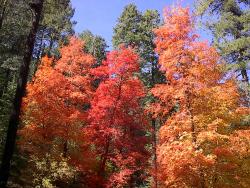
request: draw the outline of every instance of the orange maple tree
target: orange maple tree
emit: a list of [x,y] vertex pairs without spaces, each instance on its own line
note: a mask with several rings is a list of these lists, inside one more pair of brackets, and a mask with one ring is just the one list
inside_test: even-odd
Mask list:
[[90,74],[90,69],[94,62],[94,57],[83,52],[83,42],[73,36],[69,41],[69,45],[60,48],[61,58],[59,59],[44,57],[32,81],[27,88],[27,94],[24,99],[22,121],[24,125],[20,132],[21,139],[20,142],[20,147],[25,151],[36,157],[40,158],[44,157],[46,153],[55,158],[59,158],[61,154],[66,158],[70,157],[71,163],[77,163],[79,169],[84,167],[82,166],[90,164],[85,161],[90,158],[83,158],[80,151],[85,150],[83,127],[87,122],[88,110],[93,93]]
[[95,155],[96,153],[97,165],[96,175],[99,179],[95,182],[95,186],[100,187],[114,187],[131,186],[135,185],[136,181],[143,180],[143,175],[142,170],[147,165],[147,161],[149,154],[145,148],[147,141],[145,135],[147,127],[143,111],[141,107],[140,101],[145,95],[142,82],[138,78],[135,73],[139,71],[139,59],[132,49],[121,47],[120,49],[110,52],[107,58],[100,67],[96,68],[92,72],[95,77],[101,79],[101,82],[94,96],[91,106],[89,117],[91,122],[87,129],[91,144],[93,144]]
[[156,117],[161,117],[164,122],[159,134],[158,156],[160,167],[158,175],[161,177],[161,187],[247,187],[250,185],[249,176],[250,168],[245,165],[250,163],[250,130],[243,126],[241,123],[246,114],[249,113],[249,109],[241,107],[238,92],[234,79],[228,75],[226,79],[223,70],[223,65],[216,50],[205,42],[201,42],[196,39],[200,38],[194,33],[194,22],[188,8],[176,7],[172,9],[168,8],[165,10],[164,25],[155,31],[156,37],[156,50],[159,55],[159,63],[166,78],[166,83],[157,85],[152,91],[153,95],[159,100],[152,107],[152,111]]

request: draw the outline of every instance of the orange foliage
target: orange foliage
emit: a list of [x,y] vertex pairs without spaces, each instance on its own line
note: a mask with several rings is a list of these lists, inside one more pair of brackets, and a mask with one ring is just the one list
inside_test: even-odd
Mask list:
[[159,101],[153,105],[151,109],[155,116],[167,119],[160,130],[159,137],[158,157],[160,165],[159,175],[160,173],[163,187],[221,187],[245,185],[250,185],[249,176],[245,174],[250,172],[250,168],[242,168],[244,162],[250,163],[249,143],[250,139],[248,130],[237,131],[236,129],[240,127],[240,123],[249,110],[240,107],[240,102],[236,84],[232,78],[225,79],[222,70],[223,65],[219,63],[219,56],[215,49],[204,42],[197,41],[198,36],[193,31],[193,20],[187,8],[176,7],[172,9],[166,9],[165,14],[165,24],[155,31],[156,37],[156,50],[159,55],[159,62],[167,80],[165,84],[161,84],[152,89],[153,94]]
[[27,88],[27,94],[24,99],[22,121],[24,126],[20,131],[21,138],[20,145],[21,149],[39,158],[44,157],[46,152],[56,158],[62,154],[65,157],[70,157],[72,163],[76,163],[79,169],[83,168],[84,165],[88,165],[89,161],[87,162],[88,157],[82,158],[81,155],[81,151],[86,149],[82,128],[87,122],[88,111],[84,107],[89,106],[93,91],[91,84],[90,73],[91,66],[94,62],[94,58],[91,56],[83,52],[83,43],[76,38],[72,37],[68,45],[60,48],[61,58],[57,60],[52,58],[44,57],[34,78]]
[[[27,88],[27,94],[23,101],[22,118],[23,128],[19,131],[21,149],[36,158],[42,158],[47,152],[55,159],[68,158],[72,164],[80,171],[83,178],[84,185],[88,187],[134,187],[146,179],[145,174],[150,155],[145,147],[148,141],[145,135],[148,129],[148,123],[141,104],[141,99],[146,96],[143,85],[137,76],[139,69],[139,59],[132,49],[123,47],[110,53],[100,67],[91,69],[94,62],[94,57],[83,52],[83,42],[72,36],[68,45],[60,48],[61,58],[57,59],[44,57],[34,78]],[[155,30],[156,38],[156,51],[159,55],[159,63],[167,81],[156,86],[151,90],[157,101],[151,106],[150,113],[164,122],[159,133],[158,157],[160,182],[160,187],[250,187],[250,133],[249,126],[242,125],[250,110],[242,105],[235,82],[232,75],[225,77],[223,70],[223,65],[216,50],[205,42],[200,42],[193,29],[194,21],[187,8],[176,7],[172,9],[166,9],[164,23],[160,28]],[[92,82],[96,78],[100,80],[100,84],[95,92]]]

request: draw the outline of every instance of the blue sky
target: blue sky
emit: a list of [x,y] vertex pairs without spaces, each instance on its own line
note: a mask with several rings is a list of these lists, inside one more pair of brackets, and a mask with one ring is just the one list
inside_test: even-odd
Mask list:
[[[138,8],[141,12],[147,9],[156,9],[162,14],[164,6],[171,5],[177,1],[171,0],[72,0],[72,5],[75,9],[75,14],[73,19],[78,22],[75,28],[77,33],[81,32],[87,29],[91,31],[92,33],[100,35],[104,37],[110,47],[111,47],[111,43],[113,32],[113,28],[116,24],[118,18],[122,12],[124,7],[130,3],[134,3]],[[194,8],[194,0],[183,0],[182,4],[185,6],[189,6],[190,8]],[[201,35],[205,35],[202,32]]]

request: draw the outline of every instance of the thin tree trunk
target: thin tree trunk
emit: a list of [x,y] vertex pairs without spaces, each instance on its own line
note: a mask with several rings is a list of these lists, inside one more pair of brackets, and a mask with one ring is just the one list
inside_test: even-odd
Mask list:
[[[241,72],[242,80],[243,83],[247,83],[247,85],[249,84],[249,80],[246,68],[244,68],[239,72]],[[244,59],[243,56],[244,58],[244,53],[243,51],[245,50],[241,49],[239,51],[238,63],[241,64]],[[237,27],[238,31],[236,34],[236,39],[240,39],[241,37],[241,35],[239,31],[241,31],[243,28],[242,24],[239,24],[238,29]],[[237,15],[236,12],[232,12],[238,16],[242,16],[241,15]]]
[[7,5],[7,0],[3,0],[2,5],[1,9],[2,7],[0,18],[0,30],[2,27],[4,18]]
[[66,140],[63,145],[63,157],[66,158],[68,153],[68,141]]
[[50,41],[47,55],[50,57],[52,56],[52,53],[51,53],[54,43],[53,34],[50,39]]
[[153,131],[152,135],[153,143],[152,142],[153,148],[153,157],[154,173],[154,188],[158,188],[158,173],[157,158],[157,139],[156,135],[157,135],[156,123],[155,119],[152,119],[151,122]]
[[244,82],[248,84],[249,84],[249,80],[248,76],[247,71],[248,70],[244,69],[242,71],[241,69],[242,81],[243,82]]
[[97,173],[101,176],[104,176],[105,174],[105,168],[106,164],[109,151],[110,144],[110,140],[111,139],[107,138],[106,147],[105,148],[105,152],[103,156],[99,171],[99,173]]
[[23,61],[20,68],[19,76],[16,90],[15,97],[13,103],[13,108],[10,116],[7,134],[7,137],[4,150],[1,166],[0,171],[0,187],[4,188],[6,187],[10,172],[10,165],[12,157],[14,152],[18,126],[20,119],[20,115],[22,99],[25,93],[25,89],[27,84],[29,70],[29,66],[31,61],[35,40],[35,38],[38,28],[40,19],[44,0],[39,0],[34,4],[30,4],[30,5],[34,12],[34,18],[30,32],[27,38],[27,42],[26,43],[27,48],[24,55]]
[[[154,188],[158,188],[158,174],[157,157],[157,134],[156,121],[152,116],[151,119],[151,123],[153,131],[152,134],[152,138],[153,154],[153,159],[154,175],[153,177],[154,181]],[[152,62],[151,77],[151,86],[154,87],[155,85],[155,74],[156,66],[152,58]]]
[[189,112],[191,124],[191,127],[192,141],[195,145],[196,144],[197,136],[195,130],[194,118],[193,116],[191,104],[190,97],[191,94],[188,88],[186,91],[187,107],[188,112]]
[[[243,96],[245,105],[248,107],[250,106],[250,102],[249,100],[250,94],[248,89],[249,85],[249,79],[248,75],[247,70],[248,69],[244,68],[240,70],[242,78],[241,82],[243,83],[243,91],[245,96]],[[240,50],[239,55],[239,62],[240,64],[243,60],[243,52],[244,51]],[[239,33],[237,37],[239,38]]]

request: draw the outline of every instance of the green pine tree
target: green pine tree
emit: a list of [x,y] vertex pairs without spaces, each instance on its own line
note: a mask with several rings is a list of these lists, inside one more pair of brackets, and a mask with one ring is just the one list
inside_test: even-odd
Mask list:
[[250,4],[250,0],[197,0],[197,6],[196,10],[198,15],[202,15],[202,20],[207,27],[212,31],[214,42],[221,54],[230,65],[229,67],[234,70],[240,73],[243,82],[249,83],[249,72],[248,72],[250,68],[249,64],[250,58],[249,50],[250,46],[250,10],[249,8]]
[[83,40],[85,44],[84,45],[84,49],[86,53],[89,53],[95,57],[97,62],[95,66],[97,66],[101,65],[102,61],[106,58],[106,54],[108,46],[105,40],[105,39],[98,35],[94,35],[91,31],[87,30],[80,33],[79,38]]

